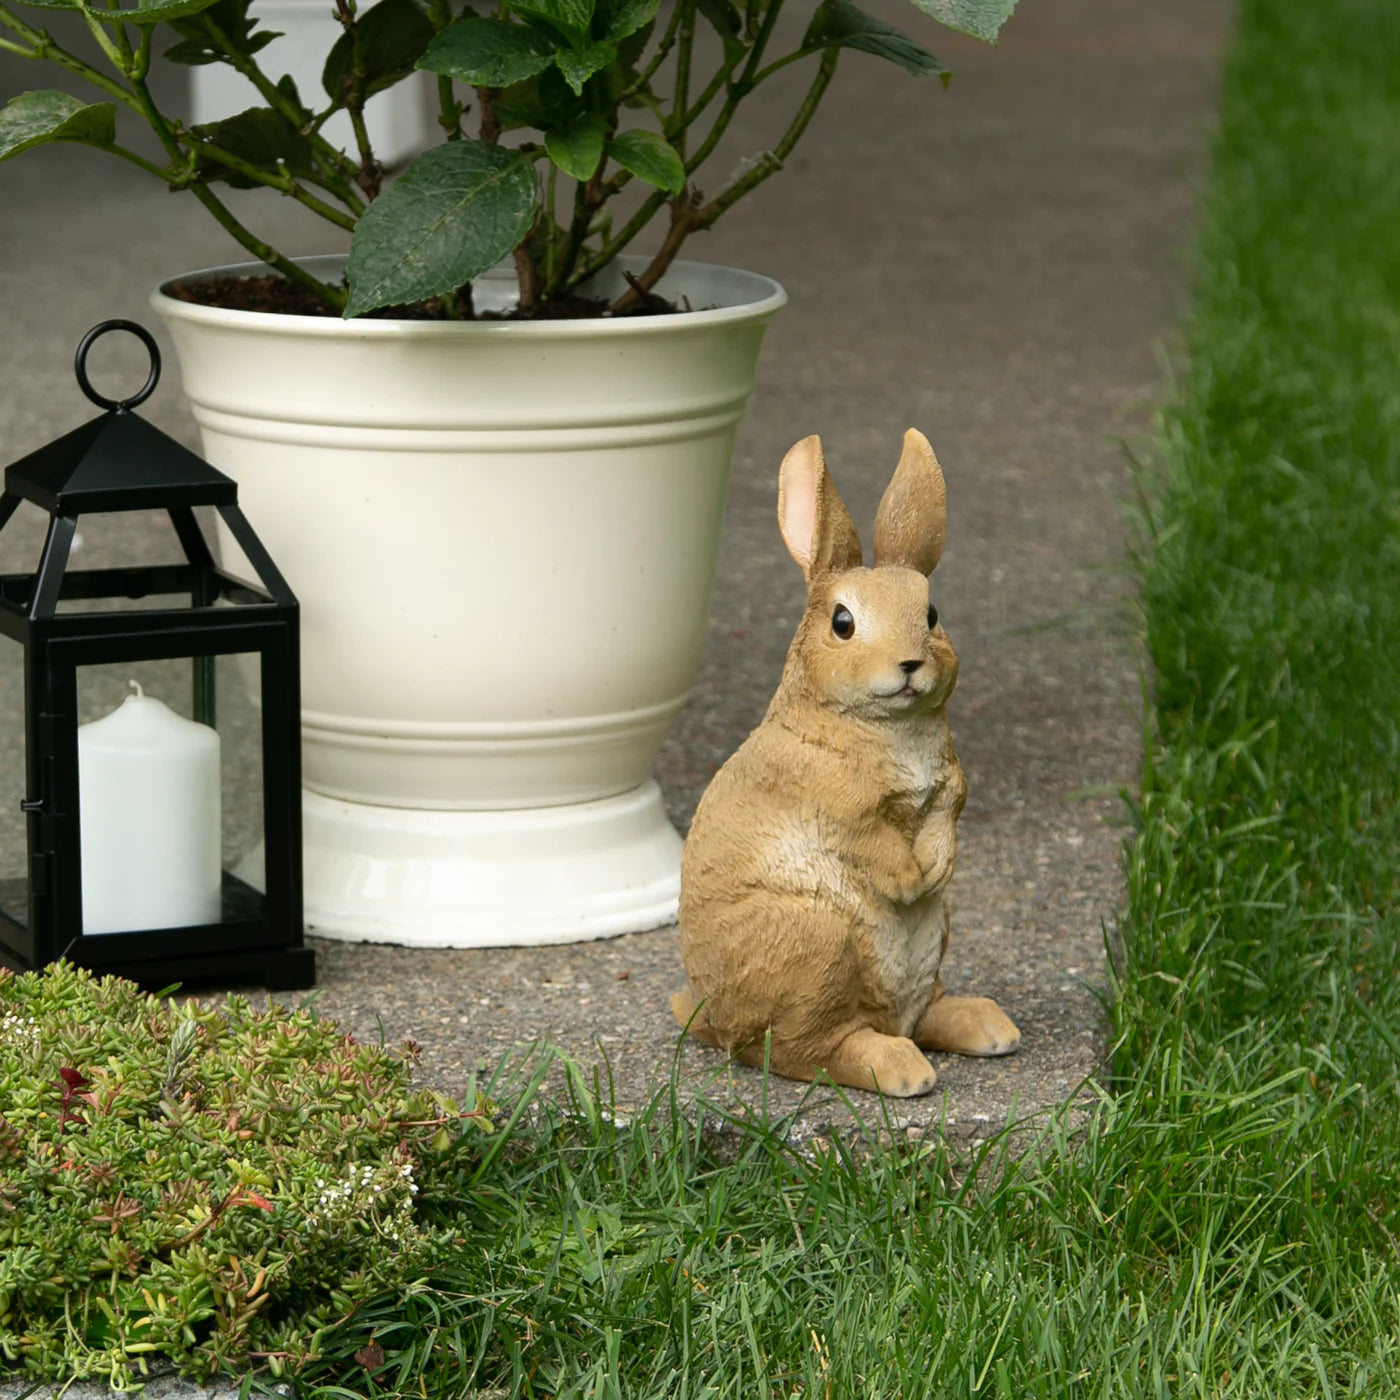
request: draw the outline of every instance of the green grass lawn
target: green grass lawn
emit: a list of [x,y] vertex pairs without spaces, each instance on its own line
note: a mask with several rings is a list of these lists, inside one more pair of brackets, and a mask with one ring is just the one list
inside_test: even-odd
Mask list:
[[[528,1117],[437,1173],[419,1211],[456,1235],[447,1263],[327,1333],[299,1385],[314,1396],[494,1394],[534,1397],[1089,1397],[1392,1397],[1400,1391],[1400,662],[1400,6],[1383,0],[1242,0],[1204,216],[1188,359],[1163,420],[1158,461],[1142,475],[1140,572],[1146,645],[1152,665],[1147,761],[1136,811],[1111,1071],[1086,1122],[1049,1119],[1024,1157],[993,1143],[972,1170],[937,1146],[795,1153],[773,1126],[689,1120],[664,1098],[631,1124],[616,1125],[581,1083],[575,1108]],[[280,1342],[296,1350],[297,1320],[288,1317]]]
[[463,1192],[465,1262],[446,1287],[382,1314],[386,1388],[444,1387],[421,1316],[440,1308],[444,1338],[488,1381],[518,1395],[649,1396],[1394,1396],[1400,1389],[1400,808],[1400,7],[1375,0],[1243,0],[1204,216],[1187,365],[1163,421],[1159,462],[1142,478],[1141,594],[1152,671],[1148,757],[1136,813],[1112,1081],[1086,1127],[1051,1124],[1022,1165],[988,1159],[975,1186],[940,1152],[806,1161],[752,1130],[719,1147],[658,1115],[623,1132],[585,1114],[562,1123]]

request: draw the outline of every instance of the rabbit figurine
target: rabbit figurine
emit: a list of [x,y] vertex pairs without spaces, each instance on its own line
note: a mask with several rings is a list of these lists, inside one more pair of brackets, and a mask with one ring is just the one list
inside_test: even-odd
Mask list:
[[967,786],[952,745],[945,709],[957,677],[957,658],[929,600],[928,579],[943,550],[946,524],[945,483],[929,442],[912,428],[875,520],[874,568],[865,569],[856,530],[826,470],[819,438],[808,437],[789,450],[780,470],[778,517],[784,541],[807,579],[808,600],[775,695],[760,725],[717,773],[699,805],[683,854],[679,927],[688,986],[671,998],[675,1018],[697,1038],[749,1064],[806,1081],[823,1072],[840,1084],[907,1098],[929,1092],[936,1076],[924,1049],[990,1057],[1015,1051],[1021,1033],[990,998],[946,996],[939,975],[949,927],[944,891],[954,871],[955,833]]

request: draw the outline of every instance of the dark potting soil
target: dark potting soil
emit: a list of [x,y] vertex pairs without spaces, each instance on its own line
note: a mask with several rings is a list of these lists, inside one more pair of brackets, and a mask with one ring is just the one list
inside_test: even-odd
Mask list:
[[[234,276],[170,284],[170,295],[179,300],[212,307],[290,315],[339,318],[339,312],[325,304],[308,289],[277,274]],[[638,301],[623,311],[609,313],[607,300],[573,296],[540,303],[532,312],[508,311],[478,312],[471,320],[565,320],[599,318],[610,314],[625,317],[675,313],[680,308],[651,293],[642,293]],[[450,320],[444,300],[436,299],[405,305],[377,309],[364,314],[369,319]]]

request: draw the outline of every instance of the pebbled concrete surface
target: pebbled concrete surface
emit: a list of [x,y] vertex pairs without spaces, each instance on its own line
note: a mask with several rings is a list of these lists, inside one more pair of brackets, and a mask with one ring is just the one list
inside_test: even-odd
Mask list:
[[[674,819],[684,828],[706,781],[764,710],[802,604],[800,575],[783,551],[774,520],[777,463],[793,440],[820,431],[838,484],[866,536],[906,425],[925,429],[948,475],[950,535],[935,594],[963,667],[950,716],[969,784],[945,981],[952,991],[995,995],[1024,1031],[1020,1054],[995,1063],[936,1057],[940,1083],[930,1099],[894,1106],[896,1123],[915,1130],[940,1121],[961,1141],[1069,1095],[1100,1059],[1104,939],[1120,905],[1121,787],[1135,780],[1141,699],[1123,561],[1127,475],[1121,443],[1144,433],[1163,383],[1156,351],[1184,309],[1185,265],[1228,11],[1211,0],[1125,5],[1113,0],[1026,0],[997,50],[946,35],[902,3],[870,7],[920,38],[958,72],[948,93],[862,54],[848,53],[826,103],[786,171],[685,252],[778,276],[793,299],[768,336],[757,397],[740,435],[706,661],[689,707],[662,751],[658,771]],[[608,1059],[620,1108],[639,1104],[671,1073],[677,1039],[666,1001],[682,977],[673,929],[593,944],[540,950],[436,951],[321,943],[319,1006],[359,1035],[421,1041],[424,1076],[451,1092],[474,1070],[544,1035],[590,1064]],[[85,417],[68,369],[81,331],[107,315],[145,319],[146,289],[170,272],[227,260],[236,250],[193,201],[171,197],[134,169],[85,151],[49,148],[4,165],[0,183],[0,459],[11,460]],[[800,89],[775,81],[735,123],[715,161],[715,184],[736,162],[773,142]],[[0,843],[16,840],[19,680],[16,657],[0,650]],[[687,1045],[678,1059],[684,1090],[757,1104],[761,1076]],[[288,252],[316,252],[336,246],[297,206],[258,194],[236,200]],[[85,545],[89,563],[171,549],[159,523],[139,518]],[[194,445],[172,369],[148,416]],[[0,536],[0,569],[31,565],[39,540],[32,519]],[[61,78],[0,57],[0,97]],[[815,1131],[847,1111],[822,1095],[802,1113],[802,1131]],[[797,1106],[804,1089],[776,1080],[767,1093],[776,1112]],[[859,1112],[879,1117],[878,1100],[855,1093]]]

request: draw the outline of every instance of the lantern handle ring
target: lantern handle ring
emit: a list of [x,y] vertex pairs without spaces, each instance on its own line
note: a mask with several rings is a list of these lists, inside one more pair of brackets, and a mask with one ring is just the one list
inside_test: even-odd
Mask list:
[[[153,393],[159,381],[161,370],[161,355],[154,337],[143,325],[127,320],[115,319],[102,322],[90,329],[81,340],[75,356],[75,373],[79,386],[89,400],[110,412],[123,413],[140,405]],[[150,370],[145,386],[134,395],[121,400],[113,400],[96,391],[87,374],[86,361],[89,350],[102,335],[115,330],[122,330],[132,333],[144,343],[150,357]]]

